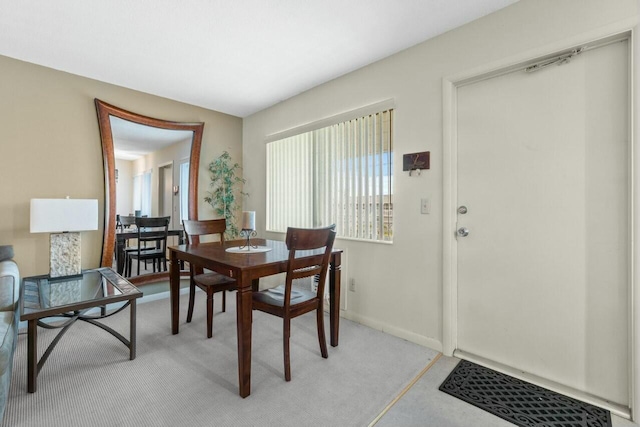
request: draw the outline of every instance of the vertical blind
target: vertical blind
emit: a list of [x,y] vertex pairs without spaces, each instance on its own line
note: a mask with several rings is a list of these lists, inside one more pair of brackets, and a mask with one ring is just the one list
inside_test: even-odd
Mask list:
[[393,110],[385,111],[358,118],[294,136],[271,142],[267,146],[267,229],[271,231],[286,231],[287,226],[306,227],[317,227],[336,224],[338,236],[369,240],[392,241],[392,219],[393,158],[391,129]]

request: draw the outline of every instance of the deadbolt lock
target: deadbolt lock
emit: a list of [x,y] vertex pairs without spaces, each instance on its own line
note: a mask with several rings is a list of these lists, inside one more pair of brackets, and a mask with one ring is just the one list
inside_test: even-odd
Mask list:
[[469,232],[469,231],[466,227],[462,227],[457,230],[457,234],[462,237],[464,237],[468,236]]

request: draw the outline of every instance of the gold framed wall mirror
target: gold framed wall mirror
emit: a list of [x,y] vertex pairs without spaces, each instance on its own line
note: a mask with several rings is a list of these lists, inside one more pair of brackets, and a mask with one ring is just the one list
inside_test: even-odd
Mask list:
[[[103,155],[105,183],[104,228],[101,267],[112,267],[124,275],[122,258],[117,262],[118,242],[122,245],[123,239],[117,239],[116,218],[138,216],[171,216],[170,229],[181,229],[181,219],[186,216],[190,219],[197,219],[198,170],[204,123],[177,122],[153,118],[128,111],[95,98]],[[136,271],[135,267],[127,278],[133,283],[139,285],[168,279],[168,272],[158,272]],[[146,195],[142,201],[142,192]],[[135,165],[129,169],[129,164]]]

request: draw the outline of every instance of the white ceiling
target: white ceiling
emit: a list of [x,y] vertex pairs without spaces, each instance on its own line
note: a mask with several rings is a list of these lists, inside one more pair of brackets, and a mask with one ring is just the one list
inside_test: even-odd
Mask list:
[[241,117],[245,117],[320,84],[357,69],[509,5],[518,0],[154,0],[0,0],[0,55],[6,56]]

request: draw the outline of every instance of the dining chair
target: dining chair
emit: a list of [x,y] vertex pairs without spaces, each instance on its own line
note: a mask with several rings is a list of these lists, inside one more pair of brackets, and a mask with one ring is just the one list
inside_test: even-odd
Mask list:
[[[136,217],[131,214],[129,215],[119,215],[119,213],[116,217],[116,226],[120,232],[131,231],[135,228],[135,221]],[[127,277],[131,276],[130,268],[131,264],[129,261],[129,255],[134,252],[137,252],[139,246],[130,244],[130,239],[125,240],[125,248],[123,249],[124,267],[124,276]],[[144,250],[147,248],[143,245],[142,250]],[[145,264],[146,267],[146,261]]]
[[136,248],[127,252],[127,261],[125,276],[130,277],[132,273],[132,263],[133,259],[137,259],[137,271],[140,275],[140,261],[152,261],[154,273],[157,265],[158,271],[167,271],[167,259],[166,254],[168,231],[170,217],[135,217],[135,223],[137,230],[137,238],[138,244]]
[[[120,232],[125,232],[125,228],[128,232],[135,224],[135,217],[131,215],[126,216],[117,214],[116,217],[116,229],[119,228]],[[126,241],[125,256],[125,261],[127,258],[127,252],[135,251],[138,248],[134,247],[130,247],[129,240]]]
[[[213,305],[214,294],[218,292],[222,292],[222,311],[226,312],[226,290],[234,290],[237,288],[235,280],[221,274],[213,272],[204,272],[202,267],[190,263],[190,289],[187,322],[191,323],[194,308],[195,292],[196,286],[206,292],[207,298],[206,302],[207,308],[207,337],[212,338]],[[183,224],[186,240],[189,245],[196,245],[200,243],[200,236],[218,236],[221,245],[224,243],[224,235],[226,228],[226,219],[216,219],[214,220],[183,220]]]
[[[286,237],[286,244],[289,251],[285,285],[253,293],[253,309],[277,316],[283,319],[284,368],[286,381],[291,381],[290,356],[290,327],[291,319],[315,310],[316,312],[318,338],[322,357],[327,359],[328,355],[324,327],[324,312],[323,307],[325,283],[336,232],[335,225],[323,228],[309,229],[288,227]],[[310,289],[292,288],[295,280],[307,278],[311,281],[318,275],[317,290]],[[314,255],[301,254],[299,252],[324,249]]]

